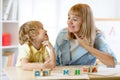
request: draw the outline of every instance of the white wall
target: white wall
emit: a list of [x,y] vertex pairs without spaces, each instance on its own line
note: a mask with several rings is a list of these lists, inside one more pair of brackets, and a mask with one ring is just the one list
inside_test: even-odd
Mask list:
[[120,0],[20,0],[19,4],[20,6],[20,13],[19,15],[20,25],[27,21],[32,20],[38,20],[42,22],[45,28],[48,32],[49,38],[50,36],[50,42],[51,40],[52,44],[54,44],[56,37],[59,31],[63,28],[67,26],[66,22],[67,20],[67,15],[68,11],[72,5],[76,4],[77,3],[86,3],[90,5],[93,11],[93,13],[96,19],[97,18],[112,18],[119,17],[120,19],[120,11],[119,7]]
[[60,4],[60,17],[59,20],[60,18],[59,23],[60,28],[59,26],[60,29],[66,26],[68,24],[66,24],[68,9],[69,11],[70,7],[77,3],[85,3],[89,4],[93,11],[94,17],[97,18],[115,18],[116,16],[116,11],[118,11],[116,7],[116,6],[119,7],[116,3],[118,3],[116,2],[120,0],[59,0],[61,1]]
[[57,20],[58,16],[57,13],[58,15],[57,11],[58,13],[57,9],[58,10],[56,6],[60,4],[56,4],[58,3],[56,1],[58,0],[23,0],[25,1],[21,0],[20,1],[20,5],[19,3],[20,7],[19,9],[20,13],[19,15],[20,25],[21,25],[25,22],[31,20],[38,20],[42,22],[44,26],[44,27],[47,31],[51,42],[53,43],[51,44],[54,44],[56,36],[58,35],[56,35],[57,33],[57,29],[58,29],[56,25],[57,25],[58,21]]
[[116,12],[116,18],[120,18],[120,0],[117,0],[116,3],[116,8],[115,6]]
[[32,0],[26,0],[22,1],[24,0],[19,0],[19,19],[20,25],[29,20],[32,20],[33,15],[32,14],[33,10],[32,12]]

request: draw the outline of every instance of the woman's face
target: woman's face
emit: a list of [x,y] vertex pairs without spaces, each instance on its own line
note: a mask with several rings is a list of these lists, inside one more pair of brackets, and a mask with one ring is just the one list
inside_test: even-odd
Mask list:
[[80,31],[80,26],[81,28],[82,21],[81,17],[79,17],[74,14],[68,14],[68,21],[67,19],[68,28],[69,32],[76,33]]

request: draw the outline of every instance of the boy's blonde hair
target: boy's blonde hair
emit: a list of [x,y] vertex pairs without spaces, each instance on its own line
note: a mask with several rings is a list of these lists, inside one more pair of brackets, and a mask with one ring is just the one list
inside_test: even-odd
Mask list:
[[[77,16],[81,17],[82,21],[82,26],[81,24],[79,34],[83,36],[89,41],[89,45],[93,46],[95,39],[96,35],[96,31],[95,28],[96,30],[94,23],[93,14],[90,7],[86,4],[77,4],[73,6],[72,6],[68,13],[68,14],[72,14],[71,13],[76,15]],[[75,38],[74,34],[73,34],[68,31],[68,38],[70,39],[74,39]]]
[[37,21],[29,21],[25,23],[20,27],[19,34],[19,42],[21,45],[25,43],[26,43],[30,44],[31,42],[32,41],[33,41],[35,36],[39,34],[39,29],[43,27],[41,26],[43,26],[41,22]]

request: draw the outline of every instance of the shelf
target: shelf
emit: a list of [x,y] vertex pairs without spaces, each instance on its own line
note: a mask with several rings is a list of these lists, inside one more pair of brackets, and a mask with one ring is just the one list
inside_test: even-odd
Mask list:
[[[17,59],[16,61],[17,57],[18,53],[19,55],[19,46],[18,35],[19,25],[18,14],[19,10],[18,5],[19,0],[1,0],[2,5],[0,5],[0,9],[1,7],[0,12],[1,10],[2,14],[0,14],[0,19],[1,17],[0,22],[0,36],[1,38],[0,43],[1,47],[0,45],[0,50],[1,52],[0,53],[3,53],[1,54],[2,58],[1,57],[2,61],[1,59],[2,62],[2,65],[6,63],[9,63],[12,64],[10,63],[14,64],[9,66],[15,66]],[[3,41],[7,40],[8,38],[9,40],[9,37],[2,39],[3,38],[3,34],[6,33],[10,34],[10,45],[6,46],[1,46],[3,45],[2,42]],[[3,55],[5,52],[11,52],[15,54],[11,57],[10,58],[10,55],[8,59],[3,59],[6,57]],[[7,66],[6,64],[3,68]],[[5,61],[7,60],[7,62]],[[9,59],[11,60],[8,60]]]
[[16,45],[18,46],[14,45],[12,46],[2,46],[2,49],[7,49],[18,48],[20,46]]
[[4,20],[1,22],[6,23],[18,23],[18,20]]

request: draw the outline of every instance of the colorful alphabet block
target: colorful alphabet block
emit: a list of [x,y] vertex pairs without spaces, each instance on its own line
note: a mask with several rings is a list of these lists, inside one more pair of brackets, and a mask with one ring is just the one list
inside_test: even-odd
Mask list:
[[78,69],[75,70],[75,75],[80,75],[81,71]]
[[[97,69],[99,68],[97,66],[89,65],[85,65],[87,66],[83,66],[69,67],[65,67],[61,70],[63,70],[62,74],[65,75],[73,76],[74,75],[78,75],[91,73],[99,71]],[[49,69],[44,69],[40,70],[36,69],[34,71],[34,77],[48,76],[52,75],[51,74],[51,70]],[[61,71],[60,70],[60,72],[61,72]]]
[[63,71],[63,75],[69,75],[69,73],[70,73],[68,69],[64,69]]
[[38,77],[42,76],[42,71],[41,71],[37,69],[35,69],[34,72],[34,77]]
[[49,69],[43,69],[43,76],[50,76],[51,74],[51,70]]
[[90,72],[94,73],[92,72],[97,72],[97,66],[92,66],[92,71]]
[[35,69],[34,72],[34,77],[46,76],[50,76],[51,74],[51,70],[49,69],[45,69],[41,70]]
[[87,66],[83,66],[82,71],[84,73],[88,73],[88,67]]

